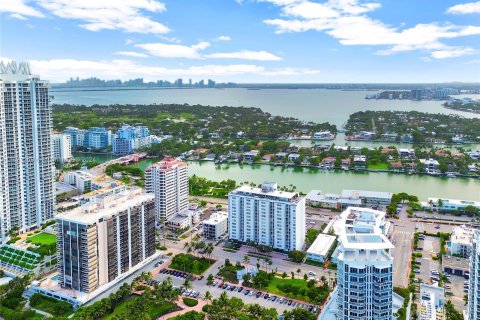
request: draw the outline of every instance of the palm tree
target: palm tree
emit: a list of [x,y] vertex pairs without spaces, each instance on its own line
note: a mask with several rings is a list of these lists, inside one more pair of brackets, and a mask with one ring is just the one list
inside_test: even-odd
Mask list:
[[204,300],[208,301],[206,302],[210,302],[214,299],[213,298],[212,294],[208,291],[205,292]]
[[301,272],[301,270],[299,267],[296,271],[298,275],[299,276]]
[[248,265],[250,261],[250,257],[247,255],[245,255],[243,261],[245,265]]
[[192,286],[190,281],[187,277],[187,280],[186,278],[183,284],[184,288],[187,289],[187,290],[192,288]]

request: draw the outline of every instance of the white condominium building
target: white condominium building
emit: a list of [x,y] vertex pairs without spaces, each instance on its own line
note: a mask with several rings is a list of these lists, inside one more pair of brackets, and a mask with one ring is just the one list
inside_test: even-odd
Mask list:
[[52,121],[52,110],[49,104],[48,83],[31,74],[29,64],[11,62],[6,65],[0,62],[0,241],[5,238],[7,233],[14,226],[21,232],[35,228],[53,216],[55,202],[53,189],[54,173],[53,148],[51,143]]
[[392,301],[393,289],[392,271],[393,265],[393,259],[389,251],[394,247],[380,228],[381,215],[375,210],[356,207],[349,207],[341,216],[341,223],[342,231],[339,235],[337,286],[338,295],[337,300],[337,320],[393,320],[393,305]]
[[72,159],[72,154],[71,150],[72,148],[71,143],[71,139],[70,135],[64,134],[54,134],[52,135],[54,155],[54,160],[61,163],[64,163]]
[[249,186],[242,186],[229,193],[228,224],[229,239],[237,240],[243,242],[252,241],[258,244],[272,247],[276,249],[287,251],[303,249],[305,237],[305,198],[300,197],[298,193],[286,192],[277,190],[277,184],[269,182],[263,184],[261,188],[253,188]]
[[480,320],[480,255],[480,231],[475,231],[472,239],[472,243],[470,259],[469,276],[468,308],[468,320]]
[[176,158],[166,158],[156,163],[145,170],[145,185],[147,192],[155,194],[155,210],[157,222],[169,220],[178,213],[188,209],[188,200],[189,196],[188,181],[188,164]]
[[228,231],[228,213],[223,211],[213,212],[209,219],[203,221],[203,231],[205,238],[209,239],[216,240],[220,239],[226,235]]
[[422,283],[420,286],[420,306],[418,311],[420,320],[445,320],[445,290],[443,287],[433,286]]
[[155,229],[154,196],[143,192],[139,187],[113,195],[101,194],[83,205],[56,217],[58,228],[57,242],[58,252],[58,268],[61,286],[65,288],[72,289],[85,293],[91,293],[101,286],[129,274],[155,253]]

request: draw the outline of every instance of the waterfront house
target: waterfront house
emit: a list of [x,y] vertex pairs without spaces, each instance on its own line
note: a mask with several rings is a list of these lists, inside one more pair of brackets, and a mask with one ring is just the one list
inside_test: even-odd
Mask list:
[[416,157],[414,149],[402,148],[398,150],[399,155],[401,159],[403,159],[414,160]]
[[263,156],[262,155],[262,160],[266,161],[270,161],[274,156],[275,158],[275,154],[267,154]]
[[356,170],[363,170],[367,169],[367,160],[365,155],[355,155],[353,160],[354,166]]
[[413,173],[417,172],[417,164],[414,162],[409,162],[408,164],[407,162],[404,166],[407,173]]
[[278,160],[282,160],[286,158],[288,154],[289,153],[283,152],[279,152],[275,155],[275,159]]
[[439,163],[437,160],[429,158],[430,159],[420,159],[420,162],[423,166],[426,173],[431,174],[438,174]]
[[344,170],[349,170],[351,162],[351,159],[350,158],[346,158],[341,160],[341,169]]
[[389,165],[391,170],[394,172],[399,173],[403,173],[404,171],[403,164],[399,161],[395,162],[393,162]]
[[334,136],[330,131],[324,131],[320,132],[315,132],[313,136],[312,135],[312,139],[317,140],[331,140],[335,137]]
[[395,141],[398,135],[399,134],[393,133],[383,133],[381,136],[381,140],[386,141]]
[[396,148],[392,147],[394,148],[388,147],[384,147],[380,150],[382,154],[390,154],[395,153],[397,152]]
[[248,151],[244,153],[244,160],[249,161],[253,161],[254,159],[260,152],[259,150],[250,150],[252,151]]
[[290,153],[288,156],[287,160],[289,161],[287,162],[293,162],[297,160],[299,157],[300,159],[300,154],[296,153]]
[[206,155],[204,159],[208,161],[214,161],[216,157],[217,156],[213,153],[210,153]]
[[322,160],[322,167],[324,167],[326,169],[333,169],[335,165],[336,159],[335,157],[327,157],[323,159]]
[[402,142],[409,143],[413,142],[413,136],[410,134],[406,134],[402,135],[400,139]]

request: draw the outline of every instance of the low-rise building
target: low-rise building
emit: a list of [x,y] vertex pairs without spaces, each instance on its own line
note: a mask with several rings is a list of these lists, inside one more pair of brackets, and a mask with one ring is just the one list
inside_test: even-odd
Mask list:
[[295,153],[290,153],[287,158],[288,162],[293,162],[297,160],[299,157],[300,159],[300,154],[293,152]]
[[384,206],[388,206],[391,202],[392,197],[394,193],[388,192],[371,191],[363,190],[352,190],[346,189],[342,191],[342,198],[347,199],[359,199],[362,201],[362,205],[371,206],[380,205]]
[[191,214],[189,210],[184,210],[174,215],[173,217],[166,221],[166,227],[171,230],[173,231],[177,231],[186,230],[192,227],[192,219]]
[[433,286],[422,283],[420,286],[420,305],[418,309],[419,320],[445,320],[445,290],[443,287]]
[[457,226],[452,229],[452,234],[450,238],[449,253],[452,255],[457,255],[464,258],[469,258],[471,253],[471,243],[473,236],[474,230],[470,228],[463,226]]
[[329,234],[320,233],[315,240],[307,250],[306,259],[314,261],[323,263],[329,258],[328,255],[331,254],[334,249],[336,242],[336,236],[328,235]]
[[464,208],[471,206],[476,208],[480,210],[480,201],[463,200],[453,199],[448,199],[434,198],[430,197],[427,202],[422,202],[422,207],[441,212],[451,212],[455,211],[462,212],[466,209]]
[[465,276],[469,271],[469,259],[451,256],[450,255],[446,255],[442,257],[442,262],[443,272],[447,274],[461,276]]
[[228,212],[219,211],[212,213],[208,220],[203,221],[203,232],[205,238],[213,240],[217,240],[222,238],[227,235],[228,231]]
[[74,186],[83,193],[83,192],[87,192],[92,191],[92,182],[93,176],[92,174],[85,170],[78,170],[74,171],[68,171],[63,173],[63,182],[68,184]]

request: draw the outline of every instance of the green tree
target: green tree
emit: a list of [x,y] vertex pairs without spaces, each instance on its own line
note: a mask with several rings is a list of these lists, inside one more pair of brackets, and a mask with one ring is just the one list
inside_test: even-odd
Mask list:
[[299,264],[303,262],[306,256],[306,253],[302,251],[297,250],[293,250],[288,253],[288,256],[291,261]]
[[287,320],[316,320],[316,315],[303,308],[294,308],[294,309],[290,311],[286,311],[284,314],[284,319]]

